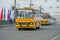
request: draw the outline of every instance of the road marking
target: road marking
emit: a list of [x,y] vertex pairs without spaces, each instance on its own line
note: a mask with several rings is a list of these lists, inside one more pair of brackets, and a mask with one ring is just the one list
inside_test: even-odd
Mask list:
[[60,38],[60,35],[59,35],[55,37],[50,40],[56,40],[59,36]]

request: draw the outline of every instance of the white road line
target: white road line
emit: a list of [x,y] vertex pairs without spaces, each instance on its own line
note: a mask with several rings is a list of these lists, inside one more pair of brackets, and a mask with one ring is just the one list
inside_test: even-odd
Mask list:
[[60,38],[60,35],[59,35],[55,37],[50,40],[56,40],[59,36]]

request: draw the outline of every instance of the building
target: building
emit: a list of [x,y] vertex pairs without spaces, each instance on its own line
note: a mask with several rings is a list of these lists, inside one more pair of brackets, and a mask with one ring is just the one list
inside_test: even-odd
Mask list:
[[[60,0],[39,0],[41,1],[35,0],[37,1],[33,0],[32,2],[34,5],[34,6],[38,8],[40,5],[42,8],[43,13],[44,12],[48,12],[52,15],[60,15]],[[34,1],[35,1],[35,2],[34,3]]]

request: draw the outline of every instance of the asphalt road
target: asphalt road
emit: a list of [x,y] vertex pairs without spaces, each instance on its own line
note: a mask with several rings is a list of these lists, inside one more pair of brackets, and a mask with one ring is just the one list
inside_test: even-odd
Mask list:
[[60,36],[57,35],[60,35],[60,25],[58,24],[53,24],[55,25],[45,26],[41,26],[41,29],[37,30],[24,30],[18,31],[15,27],[15,26],[8,27],[2,28],[0,30],[0,40],[60,40]]

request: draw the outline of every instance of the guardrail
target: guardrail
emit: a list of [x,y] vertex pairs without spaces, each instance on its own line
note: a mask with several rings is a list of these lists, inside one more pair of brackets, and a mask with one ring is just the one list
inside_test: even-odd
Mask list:
[[12,24],[15,23],[13,21],[10,23],[10,21],[3,20],[1,21],[0,19],[0,25],[8,24]]

